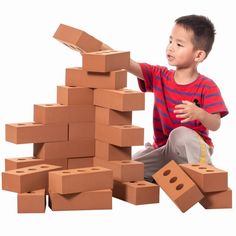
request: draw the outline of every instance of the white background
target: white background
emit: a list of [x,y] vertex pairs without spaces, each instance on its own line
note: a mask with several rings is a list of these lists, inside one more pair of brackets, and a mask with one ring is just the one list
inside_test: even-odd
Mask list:
[[[16,145],[5,142],[5,134],[4,127],[5,123],[15,123],[33,120],[33,104],[56,102],[56,85],[64,85],[65,73],[65,67],[81,66],[81,58],[80,54],[65,47],[52,37],[60,23],[66,24],[84,30],[118,50],[127,50],[131,51],[132,58],[138,61],[156,64],[167,65],[165,50],[173,23],[177,17],[188,14],[200,14],[207,15],[214,23],[217,31],[216,40],[212,51],[207,59],[199,68],[200,72],[215,80],[220,88],[225,101],[231,113],[222,120],[222,126],[216,133],[210,133],[216,147],[213,157],[214,165],[229,172],[229,186],[235,191],[236,187],[235,180],[235,120],[235,107],[236,95],[234,85],[235,54],[235,25],[236,19],[234,1],[186,0],[171,1],[167,0],[163,1],[156,0],[134,1],[122,0],[116,1],[94,0],[34,1],[0,0],[0,82],[0,102],[1,106],[0,115],[0,170],[4,171],[4,159],[8,157],[24,157],[32,155],[32,145]],[[235,235],[236,210],[205,210],[199,203],[184,214],[179,210],[165,194],[161,191],[160,204],[135,206],[113,198],[113,209],[106,211],[87,211],[53,212],[48,208],[45,214],[16,214],[16,194],[0,190],[0,235],[4,232],[10,235],[40,235],[53,233],[53,235],[145,235],[210,235]],[[146,94],[146,111],[134,112],[133,124],[145,127],[145,141],[152,141],[152,94]],[[135,78],[129,73],[128,87],[137,90],[138,86]],[[137,150],[141,147],[134,147],[133,151]]]

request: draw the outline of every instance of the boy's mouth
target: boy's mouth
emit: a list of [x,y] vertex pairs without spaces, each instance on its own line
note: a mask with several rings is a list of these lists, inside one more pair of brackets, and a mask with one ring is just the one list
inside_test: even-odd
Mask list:
[[170,61],[175,59],[172,55],[168,54],[167,55],[167,59]]

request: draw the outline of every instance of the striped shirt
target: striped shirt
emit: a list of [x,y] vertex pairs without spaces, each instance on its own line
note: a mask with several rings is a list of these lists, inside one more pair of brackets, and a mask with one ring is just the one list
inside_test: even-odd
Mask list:
[[165,145],[169,135],[172,130],[180,126],[184,126],[195,130],[205,141],[208,145],[213,146],[212,141],[209,136],[209,130],[202,125],[200,121],[196,120],[185,123],[181,123],[181,118],[176,118],[176,114],[172,112],[175,110],[175,105],[181,104],[183,100],[187,100],[191,102],[197,101],[199,106],[206,111],[210,113],[219,113],[221,117],[229,114],[224,102],[219,89],[215,83],[210,79],[200,74],[196,80],[189,84],[183,85],[177,84],[174,79],[175,70],[169,70],[165,67],[159,66],[154,66],[144,63],[140,63],[144,78],[144,80],[138,79],[139,87],[142,92],[153,92],[154,94],[153,126],[154,132],[154,142],[153,144],[155,148]]

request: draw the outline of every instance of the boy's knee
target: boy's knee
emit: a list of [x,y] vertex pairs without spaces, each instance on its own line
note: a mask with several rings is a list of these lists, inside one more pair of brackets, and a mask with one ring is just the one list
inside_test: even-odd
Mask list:
[[192,130],[186,127],[182,127],[184,126],[176,128],[170,132],[169,138],[169,142],[170,142],[176,146],[184,146],[191,142],[191,138],[195,131]]

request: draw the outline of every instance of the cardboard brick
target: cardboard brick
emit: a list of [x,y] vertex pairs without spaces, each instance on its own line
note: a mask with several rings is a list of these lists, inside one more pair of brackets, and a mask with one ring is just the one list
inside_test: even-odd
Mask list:
[[180,165],[183,170],[188,174],[193,181],[197,184],[201,191],[206,192],[210,192],[223,191],[228,189],[228,176],[227,172],[214,167],[214,166],[206,164],[198,163],[194,164],[182,164]]
[[65,142],[58,142],[42,143],[38,143],[33,145],[33,151],[35,157],[46,160],[58,159],[62,159],[67,158],[68,150],[68,143],[67,141]]
[[112,50],[104,50],[102,51],[92,52],[88,53],[84,53],[82,56],[82,61],[83,69],[87,71],[94,72],[108,72],[123,69],[128,69],[128,68],[130,64],[130,52],[124,52]]
[[35,157],[22,157],[18,158],[9,158],[5,159],[5,171],[17,169],[33,166],[41,164],[45,164],[61,166],[63,170],[64,169],[67,169],[67,160],[64,156],[64,158],[56,159],[42,159]]
[[95,120],[95,107],[92,105],[70,105],[69,108],[69,115],[68,113],[69,119],[68,117],[69,123],[89,122],[94,122]]
[[204,197],[200,202],[201,205],[206,209],[213,209],[228,208],[232,208],[232,190],[229,188],[225,191],[212,192],[204,193]]
[[20,213],[45,213],[46,203],[46,196],[45,189],[41,189],[39,190],[32,191],[25,193],[19,193],[17,196],[17,212]]
[[74,141],[79,141],[84,138],[93,139],[95,138],[95,123],[91,122],[82,122],[80,123],[70,123],[69,126],[69,140]]
[[145,106],[145,100],[144,93],[132,90],[126,89],[115,90],[103,89],[95,89],[94,92],[94,105],[108,108],[120,111],[144,110]]
[[21,157],[17,158],[6,158],[5,161],[5,171],[17,169],[26,167],[41,164],[43,164],[43,160],[33,157]]
[[37,143],[62,141],[66,141],[68,137],[68,125],[66,124],[45,124],[33,123],[27,122],[29,123],[7,124],[6,125],[6,141],[11,142],[16,144],[31,143]]
[[88,192],[75,193],[62,195],[54,192],[50,192],[49,194],[50,198],[49,203],[50,208],[54,211],[76,210],[91,210],[108,209],[112,209],[112,192],[109,188],[105,190],[87,191]]
[[124,69],[110,72],[89,72],[84,70],[80,67],[75,67],[73,68],[67,68],[66,71],[66,86],[78,86],[91,88],[112,89],[120,89],[126,87],[127,87],[127,71],[125,70]]
[[131,147],[120,147],[107,143],[102,142],[98,140],[96,140],[95,149],[95,155],[97,158],[111,161],[120,160],[130,160],[131,158]]
[[99,51],[102,47],[102,42],[90,35],[84,31],[62,24],[60,24],[58,28],[53,37],[72,49],[76,50],[77,51],[88,52]]
[[68,114],[69,111],[68,106],[60,104],[35,104],[34,107],[34,121],[37,123],[47,124],[54,123],[68,123],[68,116],[64,114]]
[[122,182],[114,180],[113,193],[113,197],[123,200],[136,205],[147,204],[155,203],[159,203],[159,186],[155,184],[147,182],[148,181],[140,181]]
[[93,103],[93,90],[89,88],[80,87],[64,86],[57,86],[57,103],[65,105],[92,105]]
[[88,122],[94,122],[95,118],[95,109],[93,105],[73,105],[51,104],[42,104],[40,105],[35,105],[34,108],[34,121],[37,123],[47,124],[54,123],[69,123]]
[[143,163],[131,160],[115,161],[106,161],[95,157],[94,160],[94,165],[97,166],[102,166],[106,168],[111,169],[113,172],[113,177],[114,179],[122,182],[129,181],[136,181],[143,180],[144,178],[144,165]]
[[203,195],[197,186],[179,166],[174,161],[170,161],[168,164],[163,167],[152,176],[155,180],[165,192],[179,208],[182,212],[186,211],[190,208],[196,203],[200,201],[203,197]]
[[40,164],[42,165],[38,165],[7,171],[3,172],[2,175],[2,189],[5,190],[14,192],[21,193],[32,191],[40,189],[46,189],[47,191],[48,183],[48,172],[56,170],[60,170],[61,168],[62,167],[53,165],[45,164]]
[[48,160],[46,161],[58,159],[63,159],[71,157],[83,157],[94,156],[95,152],[95,140],[92,138],[78,138],[76,139],[64,142],[58,142],[44,143],[34,144],[34,156],[41,159]]
[[101,167],[96,167],[71,169],[60,171],[54,171],[49,173],[49,191],[58,193],[63,194],[83,192],[96,190],[107,189],[111,189],[113,185],[112,172],[111,170]]
[[95,152],[95,140],[93,139],[82,139],[78,141],[68,141],[67,155],[68,159],[70,157],[85,157],[94,156]]
[[95,119],[96,123],[99,123],[109,125],[128,125],[132,124],[132,112],[122,112],[106,108],[96,106],[95,111]]
[[105,142],[122,147],[135,146],[139,145],[143,145],[144,139],[144,129],[140,127],[132,125],[118,125],[110,126],[96,123],[95,126],[95,138],[98,140]]
[[77,158],[68,158],[67,163],[68,169],[82,168],[87,167],[92,167],[93,165],[93,157],[79,157]]

